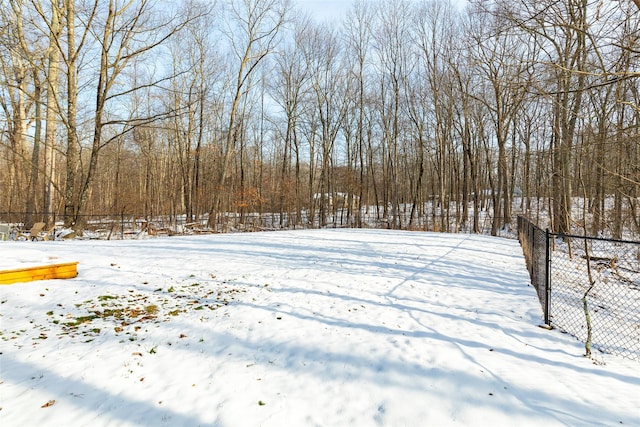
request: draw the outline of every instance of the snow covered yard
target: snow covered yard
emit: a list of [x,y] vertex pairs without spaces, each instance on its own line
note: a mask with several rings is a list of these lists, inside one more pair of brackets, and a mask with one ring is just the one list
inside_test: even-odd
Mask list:
[[79,261],[77,279],[33,282],[0,287],[0,426],[98,426],[275,426],[572,425],[640,425],[640,364],[608,355],[596,355],[596,362],[583,357],[584,346],[568,335],[539,328],[543,316],[517,241],[479,236],[368,230],[315,230],[268,233],[234,234],[124,241],[0,242],[0,269],[50,262]]

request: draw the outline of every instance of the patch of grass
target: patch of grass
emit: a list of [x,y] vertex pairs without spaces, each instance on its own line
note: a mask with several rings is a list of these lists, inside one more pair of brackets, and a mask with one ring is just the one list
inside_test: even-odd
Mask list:
[[156,305],[152,304],[145,307],[145,313],[149,315],[156,315],[158,312],[158,308]]
[[[74,336],[77,332],[90,337],[101,333],[99,326],[109,333],[116,335],[126,334],[124,340],[134,341],[144,339],[134,334],[138,332],[142,333],[146,332],[145,325],[149,323],[159,323],[168,321],[172,318],[195,311],[201,311],[205,309],[215,310],[228,304],[235,299],[236,295],[247,290],[235,288],[223,281],[224,286],[212,288],[191,278],[183,282],[175,283],[167,288],[158,288],[154,291],[162,294],[141,293],[130,289],[120,293],[97,295],[88,300],[76,303],[72,301],[64,306],[76,306],[81,311],[71,315],[51,310],[47,312],[49,322],[60,325],[63,333]],[[104,326],[90,323],[98,318],[105,322]],[[57,305],[65,310],[62,304]]]
[[94,320],[100,316],[94,315],[90,315],[88,316],[81,316],[74,319],[76,320],[69,322],[65,322],[64,325],[66,326],[73,327],[77,327],[83,324],[92,322]]
[[96,316],[100,315],[99,316],[104,318],[107,317],[113,317],[117,319],[121,319],[124,318],[125,309],[105,309],[102,313],[96,312]]

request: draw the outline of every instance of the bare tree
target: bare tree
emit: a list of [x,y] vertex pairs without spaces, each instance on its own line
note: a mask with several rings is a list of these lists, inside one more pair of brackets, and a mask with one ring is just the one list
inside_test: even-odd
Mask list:
[[239,113],[242,102],[248,91],[252,76],[257,68],[268,55],[274,51],[279,37],[279,33],[285,21],[289,7],[289,0],[229,0],[230,14],[229,28],[227,32],[237,63],[235,83],[233,91],[221,161],[215,183],[211,208],[209,214],[209,225],[213,226],[220,208],[221,194],[223,190],[233,150],[239,137],[242,124],[239,118]]
[[510,16],[515,25],[534,35],[536,43],[541,43],[541,52],[547,56],[540,61],[548,63],[547,76],[543,80],[550,85],[546,88],[539,88],[553,101],[553,118],[551,139],[553,159],[553,228],[561,233],[569,233],[571,229],[572,189],[572,169],[573,147],[577,132],[576,126],[581,112],[583,98],[587,85],[587,64],[590,41],[587,33],[589,26],[589,13],[587,0],[572,0],[560,3],[546,0],[535,4],[519,3]]
[[408,3],[400,0],[394,0],[387,3],[380,9],[379,26],[374,34],[376,51],[378,56],[380,67],[380,116],[383,133],[383,139],[387,149],[386,160],[388,171],[386,185],[391,196],[389,202],[391,209],[389,223],[392,227],[402,228],[402,220],[399,214],[400,204],[399,181],[399,146],[401,139],[401,131],[402,87],[408,73],[409,59],[406,41],[410,39],[410,9]]
[[[285,117],[286,122],[284,130],[279,182],[276,192],[279,200],[278,205],[280,216],[280,225],[284,227],[285,215],[285,210],[293,208],[296,213],[296,224],[301,224],[302,218],[302,209],[301,200],[303,195],[301,169],[301,139],[299,135],[299,122],[303,113],[304,101],[309,95],[309,82],[311,70],[304,58],[303,47],[304,39],[309,37],[311,22],[308,17],[304,16],[295,20],[292,40],[284,46],[282,50],[275,59],[275,75],[269,84],[269,88]],[[294,184],[292,189],[290,176],[292,167]]]
[[[39,98],[35,92],[39,91],[39,74],[45,52],[36,34],[25,31],[25,21],[29,20],[28,13],[25,9],[24,1],[12,0],[1,3],[5,6],[0,11],[0,21],[4,30],[0,33],[0,67],[3,83],[0,87],[0,105],[4,114],[8,139],[8,183],[4,186],[6,199],[4,203],[8,210],[26,208],[21,199],[27,193],[29,200],[36,191],[35,186],[39,172],[37,155],[33,159],[35,163],[30,167],[30,159],[28,145],[28,128],[30,119],[29,115],[35,99]],[[33,218],[26,218],[25,222],[30,225]],[[37,154],[39,146],[34,145],[34,152]],[[32,212],[35,207],[27,207],[27,211]]]
[[216,109],[214,98],[215,77],[217,73],[216,55],[211,46],[215,28],[213,24],[215,5],[194,1],[190,1],[183,6],[184,10],[196,11],[199,18],[192,21],[186,27],[182,37],[173,39],[169,46],[171,54],[172,66],[171,90],[166,100],[166,109],[172,111],[170,127],[173,133],[171,146],[175,148],[174,154],[178,164],[182,185],[181,191],[185,213],[191,222],[203,213],[202,201],[200,197],[202,182],[202,153],[209,124],[210,112]]
[[335,207],[333,203],[332,171],[334,150],[336,141],[345,113],[347,104],[345,98],[345,74],[342,65],[342,57],[336,32],[323,24],[318,24],[312,29],[304,46],[304,51],[306,66],[310,71],[310,81],[313,98],[309,103],[311,114],[307,120],[313,123],[312,128],[318,130],[309,134],[309,143],[319,145],[319,180],[316,187],[312,167],[309,185],[309,204],[319,208],[320,218],[320,223],[326,226],[328,209]]
[[[468,34],[472,39],[472,55],[477,65],[476,70],[482,72],[491,89],[487,96],[478,98],[490,112],[493,122],[495,139],[498,149],[496,189],[492,187],[494,216],[490,233],[495,236],[501,226],[508,227],[511,221],[512,199],[512,175],[508,157],[508,143],[516,133],[516,119],[523,105],[531,74],[527,72],[527,67],[533,62],[526,56],[528,52],[527,46],[528,36],[521,37],[513,30],[509,31],[502,17],[495,17],[479,10],[475,13],[484,15],[484,19],[476,21],[478,25]],[[516,147],[512,146],[511,151],[515,155]]]
[[[347,57],[353,61],[351,66],[355,81],[353,90],[355,97],[351,113],[355,117],[347,126],[354,126],[355,148],[358,167],[358,191],[356,199],[356,226],[362,226],[361,212],[367,205],[365,197],[369,186],[367,176],[372,166],[367,160],[367,147],[371,145],[367,143],[366,120],[369,102],[368,74],[371,67],[372,29],[372,23],[375,17],[375,11],[367,1],[361,0],[355,2],[347,17],[345,24]],[[348,205],[352,206],[351,199],[352,195],[350,191]],[[375,180],[370,180],[373,185],[375,192]]]
[[56,169],[57,128],[59,109],[58,107],[59,103],[58,97],[60,85],[59,79],[61,58],[60,39],[62,31],[61,12],[61,5],[58,0],[51,0],[51,17],[48,23],[50,32],[46,82],[47,86],[46,120],[45,137],[45,185],[44,198],[45,220],[48,226],[53,225],[55,209],[54,202],[55,191],[57,186]]
[[95,93],[96,97],[93,121],[93,134],[87,167],[77,187],[69,192],[76,195],[75,206],[67,211],[73,212],[74,218],[68,222],[75,224],[77,228],[82,228],[80,220],[87,203],[90,186],[96,173],[100,152],[104,147],[137,127],[155,120],[156,116],[139,118],[109,116],[108,104],[124,98],[139,90],[157,84],[165,78],[144,83],[139,86],[121,88],[119,84],[123,73],[128,67],[161,45],[180,31],[193,16],[178,20],[174,18],[155,20],[151,19],[153,15],[150,9],[152,3],[147,0],[132,0],[122,3],[118,0],[110,0],[106,11],[102,10],[99,14],[104,20],[97,23],[100,33],[95,33],[100,58]]
[[78,184],[77,175],[80,164],[77,117],[78,91],[78,62],[88,37],[98,6],[97,0],[89,8],[87,15],[83,17],[83,28],[77,45],[76,42],[76,5],[74,0],[64,0],[64,13],[66,20],[66,38],[67,48],[64,57],[67,73],[67,86],[66,90],[67,106],[66,116],[64,120],[67,130],[66,165],[66,176],[64,194],[64,212],[65,226],[70,227],[76,219],[76,214],[75,210],[79,208],[77,197]]

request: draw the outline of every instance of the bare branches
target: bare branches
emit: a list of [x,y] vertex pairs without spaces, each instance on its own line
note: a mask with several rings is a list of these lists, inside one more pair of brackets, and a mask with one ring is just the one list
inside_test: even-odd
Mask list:
[[[544,216],[551,212],[550,227],[561,230],[576,223],[569,218],[577,185],[582,185],[594,231],[602,231],[610,221],[615,234],[630,224],[640,224],[639,197],[640,79],[640,27],[638,3],[590,0],[472,1],[463,9],[446,0],[428,2],[356,0],[345,20],[319,23],[301,13],[291,19],[289,0],[183,0],[179,3],[160,0],[0,0],[0,58],[0,164],[0,182],[12,190],[0,196],[0,204],[24,206],[18,195],[30,192],[29,210],[44,207],[43,184],[53,183],[51,209],[63,212],[72,224],[87,210],[120,210],[133,205],[146,215],[163,211],[199,218],[208,213],[211,227],[220,212],[248,210],[247,195],[255,201],[251,208],[280,212],[279,223],[285,225],[287,212],[295,211],[295,223],[319,220],[322,225],[344,212],[345,221],[363,226],[364,213],[372,212],[389,227],[483,231],[483,212],[492,212],[486,224],[495,235],[504,232],[517,208]],[[48,165],[60,166],[46,177],[39,127],[48,128]]]

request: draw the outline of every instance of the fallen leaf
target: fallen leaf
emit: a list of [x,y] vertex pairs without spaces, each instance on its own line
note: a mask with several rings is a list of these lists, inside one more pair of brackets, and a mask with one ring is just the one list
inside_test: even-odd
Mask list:
[[54,405],[56,401],[54,400],[49,400],[48,402],[41,406],[41,408],[45,408],[50,407]]

